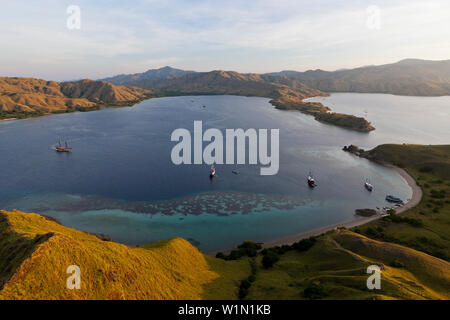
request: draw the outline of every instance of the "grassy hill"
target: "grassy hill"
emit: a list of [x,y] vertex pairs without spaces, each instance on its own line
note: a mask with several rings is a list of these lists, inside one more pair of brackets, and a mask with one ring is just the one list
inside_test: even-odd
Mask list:
[[404,168],[413,176],[423,191],[423,197],[420,204],[402,215],[403,219],[393,218],[386,218],[358,228],[359,232],[377,239],[402,244],[450,262],[450,145],[425,146],[421,145],[387,145],[379,146],[369,151],[363,152],[362,156],[381,163],[388,162]]
[[[238,284],[248,271],[246,262],[236,262],[229,264],[211,257],[207,258],[185,240],[178,238],[158,242],[139,248],[131,248],[121,244],[101,240],[93,235],[62,226],[39,215],[26,213],[0,211],[0,299],[199,299],[203,297],[210,297],[216,285],[220,285],[220,292],[216,292],[221,298],[235,298]],[[81,290],[67,290],[66,285],[66,270],[69,265],[78,265],[81,270]],[[226,279],[222,279],[221,272],[227,275]]]
[[310,70],[305,72],[287,71],[268,74],[268,76],[282,75],[303,83],[309,87],[328,92],[347,92],[370,93],[387,93],[401,95],[424,96],[435,96],[450,95],[450,60],[436,61],[413,59],[406,59],[395,63],[377,66],[370,66],[332,72],[320,70]]
[[[280,259],[271,269],[260,268],[246,298],[247,299],[419,299],[450,299],[450,293],[448,287],[450,283],[450,264],[442,260],[402,246],[376,241],[346,230],[337,230],[319,237],[312,248],[304,252],[296,250],[291,250],[280,255]],[[366,286],[366,280],[368,276],[366,270],[369,265],[380,265],[382,270],[381,290],[368,290]],[[399,259],[404,263],[400,266],[392,263]]]
[[0,78],[0,119],[15,118],[23,118],[31,116],[38,116],[50,113],[56,113],[76,111],[84,111],[97,110],[100,106],[117,105],[131,105],[145,98],[150,94],[148,90],[123,86],[116,86],[107,82],[87,80],[83,80],[75,82],[66,82],[60,83],[53,81],[29,78],[6,78]]

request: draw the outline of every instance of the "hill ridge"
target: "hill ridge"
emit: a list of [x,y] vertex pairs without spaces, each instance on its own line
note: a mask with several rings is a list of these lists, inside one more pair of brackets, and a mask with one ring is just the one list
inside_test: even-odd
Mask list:
[[56,113],[76,111],[84,111],[97,110],[100,106],[117,105],[130,105],[148,97],[151,92],[144,89],[125,86],[116,86],[107,82],[87,79],[76,81],[58,83],[58,82],[32,78],[8,77],[0,77],[0,119],[15,118],[22,118],[30,116],[38,116],[50,113]]

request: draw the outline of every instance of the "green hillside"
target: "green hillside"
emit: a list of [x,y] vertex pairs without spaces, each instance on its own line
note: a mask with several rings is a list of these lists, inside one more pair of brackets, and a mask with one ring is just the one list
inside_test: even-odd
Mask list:
[[359,231],[376,239],[402,244],[446,260],[450,262],[450,145],[425,146],[421,145],[382,145],[362,154],[373,161],[392,163],[404,168],[413,176],[423,191],[423,197],[420,204],[402,215],[403,219],[393,218],[386,218],[358,228]]

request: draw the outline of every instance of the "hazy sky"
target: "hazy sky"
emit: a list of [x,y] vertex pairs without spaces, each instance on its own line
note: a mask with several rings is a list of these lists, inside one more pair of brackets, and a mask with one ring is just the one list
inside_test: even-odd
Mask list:
[[[300,71],[319,68],[328,70],[394,62],[405,58],[450,59],[450,0],[423,1],[396,1],[318,0],[314,1],[290,0],[238,1],[222,0],[218,1],[118,0],[69,0],[11,1],[1,0],[0,15],[0,76],[29,76],[55,80],[66,80],[82,78],[99,78],[122,73],[133,73],[168,65],[180,68],[201,71],[219,69],[261,73],[287,69]],[[81,28],[71,30],[67,27],[68,5],[77,5],[81,10]]]

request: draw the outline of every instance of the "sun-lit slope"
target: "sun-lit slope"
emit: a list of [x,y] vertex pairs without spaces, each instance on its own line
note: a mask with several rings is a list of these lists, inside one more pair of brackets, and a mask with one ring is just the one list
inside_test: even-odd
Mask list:
[[[1,234],[0,241],[0,286],[8,279],[0,293],[0,299],[200,299],[205,292],[202,287],[222,277],[217,273],[210,270],[209,263],[199,251],[185,240],[178,238],[152,244],[144,248],[131,248],[121,244],[101,240],[95,236],[63,226],[39,215],[15,211],[9,212],[1,211],[0,230]],[[81,272],[81,290],[70,290],[66,288],[67,277],[66,270],[69,265],[79,265]],[[234,293],[235,289],[231,284],[226,290]]]
[[62,93],[66,96],[73,98],[84,98],[93,101],[99,101],[100,103],[117,104],[121,104],[134,101],[137,101],[145,97],[149,91],[144,89],[135,87],[119,86],[103,81],[95,81],[86,79],[75,82],[64,82],[60,84]]
[[18,112],[27,113],[43,112],[45,113],[64,110],[69,106],[92,107],[95,103],[86,99],[73,99],[64,95],[60,90],[60,86],[58,82],[31,78],[12,78],[2,77],[0,80],[0,112],[9,113],[13,114]]
[[[305,295],[305,289],[317,286],[321,288],[320,296],[316,299],[450,299],[449,284],[450,263],[414,250],[394,244],[379,242],[346,230],[339,230],[321,236],[313,247],[305,252],[290,251],[280,256],[280,260],[270,269],[260,268],[256,276],[256,280],[251,287],[247,299],[308,299]],[[366,273],[367,267],[374,264],[382,266],[381,277],[381,290],[369,290],[365,284],[369,274]],[[393,260],[405,264],[400,267],[391,267]]]
[[416,279],[414,287],[421,293],[422,289],[424,294],[432,294],[433,290],[437,296],[448,299],[450,298],[450,263],[443,260],[401,245],[374,240],[358,234],[348,231],[341,231],[334,239],[343,247],[357,254],[363,255],[369,259],[374,259],[387,265],[392,264],[394,260],[402,265],[401,269],[409,271]]
[[22,118],[30,116],[38,116],[50,113],[57,113],[64,112],[97,110],[100,106],[117,105],[131,105],[143,99],[147,98],[150,92],[144,89],[125,86],[118,86],[102,81],[82,80],[74,82],[65,82],[61,83],[31,78],[16,78],[0,77],[0,119],[5,118]]

